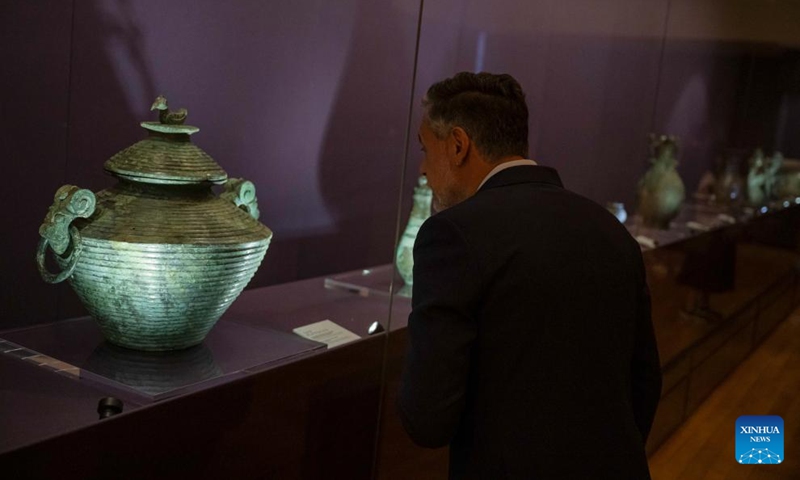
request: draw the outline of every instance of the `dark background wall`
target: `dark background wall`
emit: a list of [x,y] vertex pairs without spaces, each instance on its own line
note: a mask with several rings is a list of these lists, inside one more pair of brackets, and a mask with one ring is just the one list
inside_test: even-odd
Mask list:
[[[0,9],[0,140],[6,184],[0,194],[4,207],[0,292],[3,309],[0,329],[81,315],[82,309],[67,285],[48,286],[39,279],[33,260],[40,225],[56,189],[66,182],[97,191],[114,183],[101,169],[106,158],[143,137],[139,121],[154,118],[148,107],[157,94],[167,95],[172,106],[189,108],[189,123],[202,129],[192,138],[233,176],[247,178],[256,183],[263,222],[275,231],[275,239],[251,287],[267,285],[392,262],[397,220],[404,223],[411,205],[408,197],[420,166],[415,137],[420,113],[418,100],[431,83],[465,69],[509,72],[520,80],[527,93],[531,110],[531,157],[559,169],[567,186],[599,202],[624,201],[632,211],[637,180],[647,168],[648,132],[676,134],[681,138],[680,172],[689,191],[728,149],[780,149],[789,157],[800,157],[798,59],[800,8],[793,0],[758,2],[743,0],[427,0],[423,8],[416,89],[411,92],[419,0],[270,1],[41,0],[36,2],[5,2]],[[413,94],[409,156],[404,158],[409,102]]]

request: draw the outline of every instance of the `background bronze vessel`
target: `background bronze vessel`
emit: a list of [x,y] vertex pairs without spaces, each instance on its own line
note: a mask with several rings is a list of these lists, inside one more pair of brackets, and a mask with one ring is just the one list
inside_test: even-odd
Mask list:
[[[110,343],[138,350],[158,351],[182,349],[201,343],[218,319],[243,290],[258,268],[270,243],[272,232],[258,221],[259,212],[253,183],[240,179],[230,179],[213,159],[189,140],[199,128],[183,124],[187,110],[169,111],[165,97],[158,97],[151,110],[159,110],[160,122],[141,122],[149,134],[147,138],[117,153],[105,163],[104,169],[119,180],[115,186],[96,193],[70,185],[60,187],[39,232],[41,237],[37,253],[39,271],[46,282],[57,283],[67,279]],[[48,246],[52,250],[61,272],[51,274],[45,263]],[[212,190],[213,185],[222,185],[225,191],[218,196]]]
[[685,197],[685,187],[676,169],[677,163],[678,141],[677,137],[663,135],[657,136],[651,133],[650,140],[652,155],[650,160],[651,166],[639,182],[637,192],[637,211],[641,217],[643,224],[648,227],[668,230],[670,223],[679,213]]

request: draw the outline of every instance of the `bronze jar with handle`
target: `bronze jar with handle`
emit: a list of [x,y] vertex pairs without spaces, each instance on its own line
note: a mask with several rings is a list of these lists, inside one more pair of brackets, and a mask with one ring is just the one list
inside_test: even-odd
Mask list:
[[[258,220],[259,212],[253,183],[242,179],[229,179],[225,171],[207,154],[191,142],[190,137],[199,128],[183,124],[187,111],[170,112],[165,98],[159,97],[151,108],[160,110],[160,122],[141,122],[149,136],[109,158],[103,168],[119,180],[115,186],[96,193],[70,185],[60,187],[39,232],[41,237],[37,253],[39,271],[46,282],[55,283],[68,280],[107,340],[113,344],[137,350],[158,351],[183,349],[201,343],[215,323],[246,286],[262,262],[273,233]],[[45,262],[48,249],[52,250],[60,272],[52,274]],[[211,189],[217,184],[225,190],[218,195]]]

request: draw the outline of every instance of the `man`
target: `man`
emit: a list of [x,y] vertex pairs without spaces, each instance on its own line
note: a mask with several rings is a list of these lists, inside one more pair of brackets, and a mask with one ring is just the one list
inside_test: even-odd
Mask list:
[[660,394],[661,372],[650,316],[650,304],[640,249],[625,229],[605,208],[563,188],[556,170],[528,161],[528,112],[521,86],[509,75],[461,73],[430,87],[424,101],[425,113],[419,133],[424,155],[421,169],[433,191],[435,214],[421,226],[414,249],[413,310],[409,319],[409,348],[397,407],[407,432],[417,444],[428,447],[450,446],[450,479],[525,479],[614,480],[650,478],[644,448]]

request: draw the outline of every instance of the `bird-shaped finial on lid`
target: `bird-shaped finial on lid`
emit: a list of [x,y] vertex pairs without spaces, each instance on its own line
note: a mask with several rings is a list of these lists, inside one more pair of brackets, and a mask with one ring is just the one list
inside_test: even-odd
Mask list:
[[151,110],[159,110],[159,120],[162,124],[175,125],[182,125],[186,119],[188,112],[184,107],[176,111],[169,110],[166,97],[159,95],[151,106]]

